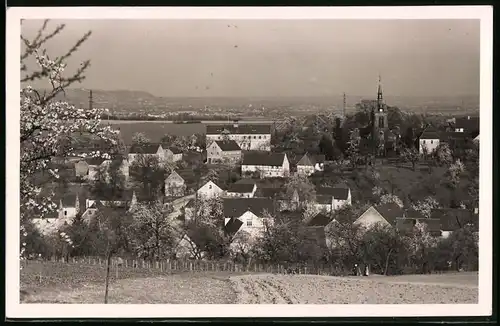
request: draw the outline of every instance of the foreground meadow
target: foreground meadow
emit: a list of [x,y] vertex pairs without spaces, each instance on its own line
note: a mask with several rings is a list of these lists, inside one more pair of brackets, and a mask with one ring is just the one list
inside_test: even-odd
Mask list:
[[[176,272],[147,269],[122,268],[117,272],[113,269],[110,276],[109,304],[286,304],[421,304],[477,303],[478,292],[477,273],[464,273],[433,275],[410,275],[386,277],[381,276],[359,277],[342,277],[302,275],[255,274],[228,272]],[[95,266],[80,264],[44,263],[31,263],[21,270],[21,303],[73,303],[78,304],[103,303],[105,271],[104,266]]]

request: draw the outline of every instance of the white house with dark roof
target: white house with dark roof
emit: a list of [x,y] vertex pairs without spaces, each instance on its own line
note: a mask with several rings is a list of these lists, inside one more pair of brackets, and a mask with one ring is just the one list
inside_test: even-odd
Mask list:
[[325,158],[323,155],[319,155],[315,156],[308,153],[305,153],[300,160],[296,163],[297,169],[297,174],[303,176],[309,176],[317,171],[324,171],[324,164]]
[[434,128],[430,127],[427,127],[422,133],[419,138],[419,150],[420,154],[423,154],[427,149],[427,153],[431,153],[436,150],[440,143],[441,137],[439,131]]
[[273,221],[265,220],[264,215],[266,212],[270,214],[274,214],[274,205],[272,199],[262,198],[226,198],[223,200],[224,218],[225,216],[224,225],[226,230],[229,234],[234,235],[239,232],[246,231],[252,237],[260,234],[264,230],[266,222],[271,223]]
[[197,190],[197,194],[199,198],[203,199],[207,199],[219,197],[223,196],[225,192],[222,188],[212,181],[208,181],[201,187]]
[[238,163],[241,159],[242,151],[240,147],[236,141],[232,140],[216,140],[211,143],[207,148],[207,163],[212,164],[216,164],[220,163],[225,164],[234,164]]
[[396,220],[404,216],[404,211],[401,207],[394,203],[388,203],[380,205],[368,207],[356,220],[353,224],[362,226],[367,229],[372,227],[377,224],[380,224],[386,226],[395,226]]
[[328,212],[336,210],[340,208],[345,205],[352,205],[352,200],[350,188],[343,186],[337,186],[335,187],[316,187],[316,205],[319,210],[324,212]]
[[207,124],[206,129],[206,145],[208,149],[212,142],[219,140],[224,140],[225,138],[236,141],[242,150],[258,150],[271,151],[271,124],[240,124],[236,122],[233,124]]
[[290,164],[288,159],[286,153],[277,153],[261,151],[252,151],[244,154],[241,166],[242,174],[245,174],[258,172],[261,178],[284,177],[288,177],[290,173]]
[[185,181],[176,171],[172,171],[169,176],[165,179],[165,196],[169,197],[170,196],[182,196],[185,194],[186,190],[186,185]]
[[128,159],[129,163],[133,163],[137,158],[137,157],[141,155],[147,157],[155,157],[162,161],[165,159],[165,152],[163,148],[160,144],[133,144],[129,150]]
[[239,198],[253,198],[257,189],[257,185],[256,184],[253,180],[242,179],[230,185],[229,186],[226,192],[226,196],[228,197]]

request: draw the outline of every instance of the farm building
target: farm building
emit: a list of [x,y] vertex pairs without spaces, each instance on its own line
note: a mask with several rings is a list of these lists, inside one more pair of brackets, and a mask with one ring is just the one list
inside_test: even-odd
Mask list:
[[285,177],[289,176],[290,170],[290,165],[286,153],[277,153],[258,151],[251,151],[244,154],[241,167],[242,171],[242,175],[250,173],[258,173],[261,178],[280,177]]
[[237,121],[233,124],[217,125],[206,125],[206,144],[207,148],[215,141],[221,141],[226,138],[237,142],[241,149],[246,150],[259,150],[270,151],[271,137],[271,124],[244,124],[240,125]]
[[153,157],[157,158],[161,163],[165,158],[165,152],[163,148],[160,144],[133,144],[129,150],[128,159],[129,163],[133,163],[140,156],[149,157]]
[[242,152],[240,146],[233,140],[220,141],[215,141],[210,144],[207,148],[207,163],[211,164],[215,164],[219,163],[224,164],[234,164],[238,163],[241,159]]
[[227,198],[228,197],[243,198],[250,198],[254,197],[257,187],[256,183],[252,180],[242,179],[230,185],[226,193]]

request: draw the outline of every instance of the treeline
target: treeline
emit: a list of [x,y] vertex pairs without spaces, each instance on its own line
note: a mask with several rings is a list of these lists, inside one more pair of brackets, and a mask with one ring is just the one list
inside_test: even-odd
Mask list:
[[[54,235],[42,235],[32,228],[26,245],[28,257],[59,257],[69,261],[73,257],[95,256],[100,257],[118,256],[129,259],[143,259],[149,261],[181,260],[188,259],[218,261],[229,261],[245,266],[255,264],[274,265],[279,264],[289,269],[323,267],[327,265],[334,275],[351,275],[354,265],[369,266],[371,273],[391,275],[453,271],[478,271],[478,251],[477,236],[471,227],[467,225],[451,234],[448,238],[436,238],[427,231],[424,225],[416,225],[414,229],[403,233],[390,226],[376,225],[369,229],[365,229],[342,217],[342,213],[337,214],[337,219],[325,229],[308,227],[300,214],[285,212],[264,215],[265,227],[260,235],[251,236],[243,230],[231,236],[224,230],[221,202],[217,200],[197,202],[196,214],[183,221],[185,214],[177,222],[165,218],[171,212],[169,206],[156,203],[141,204],[129,212],[120,211],[115,208],[104,208],[91,221],[85,221],[79,217],[70,225],[65,225]],[[184,235],[188,235],[190,240],[180,243]]]

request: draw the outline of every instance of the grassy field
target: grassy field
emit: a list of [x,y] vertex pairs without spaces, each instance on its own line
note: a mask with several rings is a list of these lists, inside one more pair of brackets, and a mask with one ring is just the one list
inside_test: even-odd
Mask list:
[[[477,273],[465,273],[434,275],[410,275],[390,277],[376,276],[364,277],[339,277],[304,275],[288,275],[222,272],[171,272],[143,269],[121,268],[116,278],[116,271],[112,268],[109,292],[109,304],[127,303],[142,304],[148,303],[175,304],[205,304],[286,303],[290,304],[383,303],[387,304],[400,303],[477,303]],[[104,266],[93,266],[81,264],[45,263],[34,262],[25,266],[21,271],[21,303],[103,303],[105,270]]]

